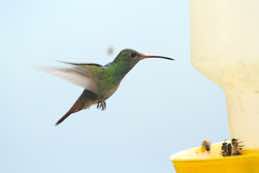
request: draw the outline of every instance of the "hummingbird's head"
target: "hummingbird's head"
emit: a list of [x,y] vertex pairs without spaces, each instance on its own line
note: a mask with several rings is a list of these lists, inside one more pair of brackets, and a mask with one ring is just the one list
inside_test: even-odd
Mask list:
[[123,49],[119,54],[116,59],[119,60],[131,62],[137,62],[144,59],[151,58],[158,58],[170,60],[175,60],[173,59],[168,57],[160,56],[153,55],[140,53],[132,49]]
[[174,59],[166,57],[160,56],[151,55],[143,54],[131,49],[123,49],[117,56],[115,59],[110,65],[113,66],[116,76],[115,78],[119,81],[138,63],[141,60],[149,58],[160,58],[170,60],[174,60]]

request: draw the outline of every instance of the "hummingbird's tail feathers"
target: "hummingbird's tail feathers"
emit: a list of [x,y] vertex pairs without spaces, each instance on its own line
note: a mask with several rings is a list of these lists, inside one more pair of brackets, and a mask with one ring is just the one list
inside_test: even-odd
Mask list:
[[71,111],[69,111],[58,120],[55,124],[56,126],[63,122],[65,119],[73,113],[72,109]]
[[55,125],[57,126],[58,125],[61,123],[72,114],[81,110],[85,107],[84,106],[83,102],[79,101],[75,101],[77,102],[71,107],[67,113],[64,114],[66,115],[64,115],[57,121]]
[[81,95],[69,110],[66,114],[61,117],[56,123],[56,125],[59,125],[61,123],[72,114],[86,108],[90,107],[91,105],[96,103],[98,99],[98,96],[94,93],[86,89],[85,89]]
[[87,73],[83,73],[83,72],[78,70],[74,68],[63,68],[49,67],[45,67],[44,70],[45,71],[51,74],[59,77],[69,81],[74,84],[82,87],[92,91],[95,92],[96,88],[96,84],[94,80],[89,76],[87,76]]

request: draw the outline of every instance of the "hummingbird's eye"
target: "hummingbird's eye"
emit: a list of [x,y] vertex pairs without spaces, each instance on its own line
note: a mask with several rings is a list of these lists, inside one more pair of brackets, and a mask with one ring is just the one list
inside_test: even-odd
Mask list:
[[136,52],[132,52],[131,55],[132,58],[134,58],[138,55],[137,54]]

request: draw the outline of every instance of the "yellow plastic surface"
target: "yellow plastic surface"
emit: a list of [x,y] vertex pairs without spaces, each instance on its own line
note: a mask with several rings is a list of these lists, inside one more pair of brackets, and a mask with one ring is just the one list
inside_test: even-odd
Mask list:
[[171,157],[172,162],[175,168],[177,173],[259,173],[259,150],[244,150],[241,156],[231,156],[225,157],[221,156],[221,144],[213,144],[210,152],[202,152],[200,147],[193,148],[176,154]]

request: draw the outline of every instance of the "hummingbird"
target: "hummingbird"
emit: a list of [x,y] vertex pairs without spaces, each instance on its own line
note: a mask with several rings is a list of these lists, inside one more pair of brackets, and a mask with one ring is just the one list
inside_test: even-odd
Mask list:
[[118,88],[122,80],[125,76],[140,60],[152,58],[158,58],[170,60],[175,60],[168,57],[143,54],[131,49],[122,49],[112,62],[105,65],[103,65],[92,63],[75,63],[60,61],[64,63],[70,66],[69,67],[61,68],[47,68],[48,72],[63,78],[71,82],[84,88],[82,93],[72,106],[56,123],[57,126],[61,123],[72,114],[88,108],[93,105],[97,105],[97,109],[106,110],[106,101],[109,97],[113,95]]

